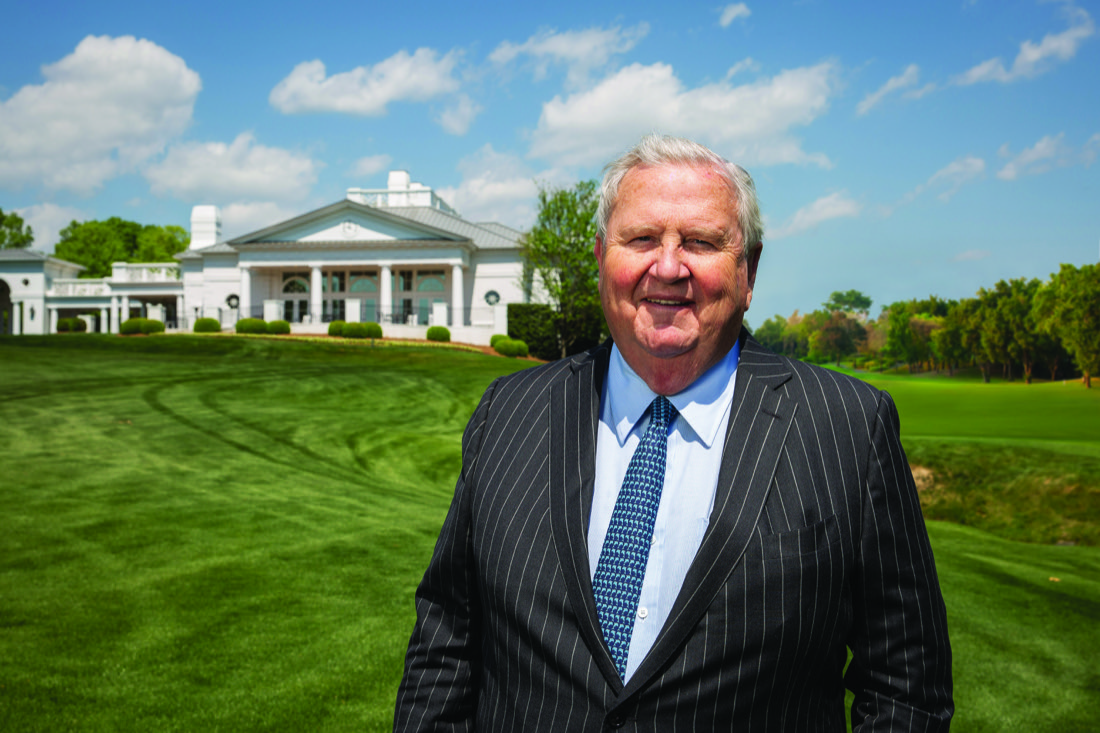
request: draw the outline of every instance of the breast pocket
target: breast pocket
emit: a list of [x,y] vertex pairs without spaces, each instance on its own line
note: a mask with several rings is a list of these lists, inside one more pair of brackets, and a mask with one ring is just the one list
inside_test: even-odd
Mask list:
[[761,537],[763,557],[765,561],[786,558],[803,558],[828,552],[830,547],[840,541],[835,514],[803,528]]

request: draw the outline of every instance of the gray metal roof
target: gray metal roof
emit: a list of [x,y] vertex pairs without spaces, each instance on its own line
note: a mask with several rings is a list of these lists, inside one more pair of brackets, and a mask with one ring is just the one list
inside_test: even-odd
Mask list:
[[496,222],[478,222],[477,226],[491,231],[509,239],[517,241],[523,236],[524,232],[515,229],[506,225]]
[[0,249],[0,261],[7,262],[52,262],[83,270],[88,269],[81,265],[57,258],[52,255],[37,250],[26,248],[12,248],[10,249]]
[[472,223],[452,214],[428,207],[392,207],[383,210],[416,222],[447,231],[472,240],[479,249],[514,249],[518,247],[518,239],[520,233],[500,225],[496,225],[492,228]]

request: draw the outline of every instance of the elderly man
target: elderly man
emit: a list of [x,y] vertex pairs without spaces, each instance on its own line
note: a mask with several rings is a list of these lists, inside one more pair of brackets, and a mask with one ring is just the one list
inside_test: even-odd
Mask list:
[[898,436],[898,416],[889,396],[853,379],[773,355],[742,329],[761,251],[762,227],[753,181],[745,171],[691,141],[654,135],[606,168],[598,216],[599,290],[613,345],[499,379],[487,390],[464,433],[461,475],[433,557],[416,596],[417,616],[396,708],[395,730],[563,731],[654,730],[845,731],[844,689],[853,690],[852,726],[856,731],[947,731],[953,707],[945,610],[913,482]]

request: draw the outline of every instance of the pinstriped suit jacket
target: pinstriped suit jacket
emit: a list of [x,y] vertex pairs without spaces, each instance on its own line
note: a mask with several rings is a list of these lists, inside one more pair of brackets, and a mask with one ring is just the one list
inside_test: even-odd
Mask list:
[[[586,536],[593,489],[596,429],[610,346],[499,379],[487,390],[464,434],[462,474],[430,564],[416,595],[417,618],[396,705],[395,731],[541,731],[654,730],[845,731],[844,686],[856,692],[852,715],[855,731],[947,731],[953,709],[950,653],[943,602],[913,481],[899,440],[897,411],[888,395],[854,379],[774,355],[742,332],[742,352],[711,522],[669,617],[647,657],[624,688],[602,637],[591,588]],[[846,672],[847,646],[854,656]]]

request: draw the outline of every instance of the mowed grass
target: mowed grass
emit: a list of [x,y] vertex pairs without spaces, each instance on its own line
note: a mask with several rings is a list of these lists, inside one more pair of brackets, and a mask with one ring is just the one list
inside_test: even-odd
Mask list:
[[[443,519],[458,470],[462,427],[491,378],[527,365],[513,360],[441,349],[385,348],[274,340],[172,336],[128,339],[87,335],[0,340],[0,730],[312,731],[387,730],[413,616],[412,597]],[[1100,711],[1095,659],[1100,657],[1100,549],[1026,545],[969,528],[932,521],[930,530],[947,601],[954,648],[958,718],[953,730],[1093,730]],[[909,400],[905,384],[888,386],[899,402],[907,448],[941,439],[922,429],[920,394]],[[1057,440],[1083,445],[1076,453],[1031,446],[1033,450],[1088,459],[1092,432]],[[1034,428],[1020,434],[972,436],[1041,443],[1047,438]],[[1097,405],[1072,397],[1065,411]]]

